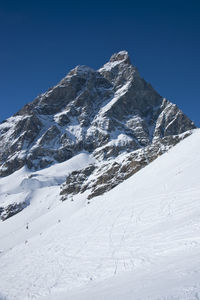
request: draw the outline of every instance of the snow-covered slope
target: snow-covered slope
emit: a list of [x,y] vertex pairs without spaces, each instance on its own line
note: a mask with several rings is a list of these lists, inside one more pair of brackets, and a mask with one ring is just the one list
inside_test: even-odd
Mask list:
[[[88,204],[87,197],[87,192],[74,196],[74,201],[54,202],[52,198],[58,197],[57,187],[48,187],[43,183],[48,181],[50,172],[56,178],[62,177],[63,171],[56,170],[56,165],[48,169],[29,174],[32,183],[27,186],[37,186],[32,204],[16,215],[0,224],[0,294],[8,300],[46,299],[51,300],[84,300],[89,299],[104,300],[139,300],[177,299],[194,300],[200,299],[200,205],[200,174],[199,170],[200,162],[200,130],[195,130],[193,134],[188,137],[166,153],[109,192],[96,198]],[[6,187],[9,183],[12,196],[19,193],[28,193],[26,186],[27,170],[21,169],[8,177],[0,179],[0,183],[3,193],[7,193]],[[81,153],[81,157],[77,157],[63,165],[66,170],[75,169],[86,166],[91,162],[91,158]],[[36,183],[33,179],[39,179]]]
[[[0,223],[0,237],[1,235],[0,251],[5,251],[19,243],[24,242],[24,232],[26,232],[25,236],[29,237],[37,233],[38,227],[37,227],[39,219],[39,227],[42,221],[43,229],[48,227],[58,222],[57,216],[54,211],[59,210],[58,214],[60,215],[59,205],[61,204],[60,197],[60,186],[65,180],[66,174],[78,169],[83,168],[96,161],[86,153],[82,153],[67,161],[37,172],[32,172],[25,167],[6,177],[0,179],[0,202],[2,206],[6,206],[14,202],[18,204],[27,202],[26,209],[10,219],[8,221]],[[74,206],[69,208],[68,209],[66,202],[63,207],[64,211],[63,210],[64,215],[71,213],[71,208],[73,211],[79,201]],[[31,230],[27,232],[27,230],[31,222]],[[33,229],[36,223],[36,232]],[[13,234],[15,234],[15,239],[13,239]]]

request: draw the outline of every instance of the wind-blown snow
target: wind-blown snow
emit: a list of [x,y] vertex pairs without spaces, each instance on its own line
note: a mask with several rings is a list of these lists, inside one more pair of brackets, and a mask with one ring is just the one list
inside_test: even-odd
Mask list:
[[[58,186],[36,188],[31,194],[34,200],[22,212],[0,224],[0,292],[10,300],[46,299],[44,300],[84,300],[88,299],[105,300],[144,300],[173,299],[196,300],[200,299],[200,208],[200,174],[199,170],[200,162],[200,131],[196,130],[193,134],[133,176],[109,192],[96,198],[88,204],[84,194],[74,197],[73,201],[67,201],[59,204]],[[44,170],[36,173],[32,178],[38,179],[41,185],[44,181],[42,176],[50,178],[55,172],[55,166],[51,166],[48,173]],[[22,180],[20,173],[25,174],[26,170],[21,170],[12,175],[13,185],[11,189],[15,190]],[[64,175],[63,168],[56,170],[57,177]],[[1,188],[7,179],[2,178],[0,182]],[[44,207],[48,203],[52,208]],[[26,230],[27,220],[29,226]]]

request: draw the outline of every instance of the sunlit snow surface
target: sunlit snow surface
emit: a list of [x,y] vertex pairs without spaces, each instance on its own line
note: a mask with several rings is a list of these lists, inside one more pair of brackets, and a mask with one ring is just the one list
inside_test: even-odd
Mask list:
[[35,173],[30,179],[37,179],[38,183],[34,181],[26,182],[30,174],[24,168],[6,178],[0,179],[0,188],[3,195],[7,193],[14,195],[29,193],[30,205],[17,215],[0,224],[0,300],[2,296],[9,300],[26,300],[30,299],[53,300],[160,300],[196,300],[200,299],[200,149],[200,131],[196,130],[193,134],[145,168],[106,194],[95,198],[88,205],[85,194],[76,197],[71,201],[59,202],[59,185],[64,179],[66,173],[89,164],[93,160],[86,154],[82,154],[65,163]]

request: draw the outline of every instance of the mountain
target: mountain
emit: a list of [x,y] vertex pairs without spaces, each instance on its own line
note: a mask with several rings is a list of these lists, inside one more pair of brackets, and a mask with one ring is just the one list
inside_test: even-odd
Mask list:
[[45,300],[84,300],[88,299],[105,300],[164,300],[197,300],[200,296],[200,241],[199,237],[200,219],[200,209],[199,205],[200,193],[200,174],[199,170],[200,160],[200,132],[197,128],[192,134],[167,152],[110,191],[93,199],[88,205],[87,192],[74,195],[73,201],[60,201],[59,190],[59,183],[63,181],[67,172],[71,173],[79,169],[85,169],[88,165],[96,163],[92,157],[86,153],[82,153],[62,163],[34,172],[25,167],[8,176],[0,178],[0,186],[3,193],[9,193],[8,198],[20,199],[26,194],[30,201],[30,205],[14,216],[0,223],[0,299],[13,300],[28,300],[32,299]]
[[58,84],[25,106],[13,116],[0,124],[0,271],[0,300],[84,300],[88,299],[105,300],[176,300],[200,300],[199,266],[200,246],[199,233],[200,223],[199,219],[200,177],[198,169],[200,162],[200,131],[178,107],[159,95],[139,74],[137,69],[131,63],[127,51],[121,51],[110,58],[109,62],[97,71],[85,66],[78,66],[67,74]]
[[94,154],[96,158],[105,159],[118,155],[122,151],[133,151],[150,144],[156,139],[161,139],[166,136],[177,135],[194,128],[194,124],[174,105],[162,97],[146,82],[140,76],[136,68],[132,66],[127,52],[123,51],[112,56],[109,62],[96,72],[85,66],[79,66],[74,69],[57,85],[38,97],[13,116],[0,125],[1,142],[0,147],[0,158],[1,164],[0,171],[2,176],[9,175],[26,164],[29,168],[41,169],[57,162],[62,162],[72,157],[79,152],[84,150]]
[[[24,167],[34,171],[49,167],[56,163],[62,163],[81,153],[87,153],[93,157],[95,162],[80,170],[75,170],[69,174],[66,170],[66,183],[62,182],[61,191],[61,200],[71,199],[75,194],[89,191],[87,196],[89,200],[110,190],[162,154],[181,140],[191,134],[191,130],[195,128],[194,123],[175,105],[160,96],[139,74],[138,70],[131,64],[129,55],[125,50],[111,56],[110,61],[97,71],[85,66],[78,66],[72,70],[55,86],[25,106],[13,116],[0,124],[0,177],[7,176]],[[26,198],[19,202],[5,201],[3,195],[3,206],[0,201],[0,214],[3,221],[21,210],[31,203]]]

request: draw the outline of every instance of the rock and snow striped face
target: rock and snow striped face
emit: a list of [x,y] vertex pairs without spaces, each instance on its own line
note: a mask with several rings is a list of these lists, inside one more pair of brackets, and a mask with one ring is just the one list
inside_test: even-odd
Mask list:
[[[131,63],[127,51],[121,51],[112,56],[109,62],[97,71],[85,66],[79,66],[74,69],[57,85],[38,97],[31,103],[26,105],[23,109],[0,125],[0,175],[4,176],[10,174],[25,165],[31,168],[40,169],[48,166],[56,162],[62,162],[72,157],[81,151],[87,151],[91,153],[98,153],[107,145],[110,150],[111,145],[115,146],[115,151],[110,151],[111,154],[106,156],[112,158],[116,157],[123,152],[130,152],[151,144],[153,139],[158,139],[167,136],[180,134],[195,127],[193,123],[174,105],[164,99],[147,83],[140,76],[136,68]],[[103,152],[98,157],[104,157]],[[111,142],[118,139],[118,143]]]

